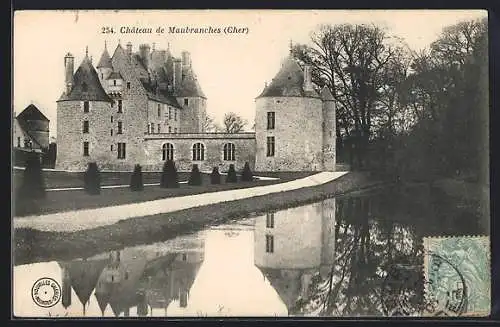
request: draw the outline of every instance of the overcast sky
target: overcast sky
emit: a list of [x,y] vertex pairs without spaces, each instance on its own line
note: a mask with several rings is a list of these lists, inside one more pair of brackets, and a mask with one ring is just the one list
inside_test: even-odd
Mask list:
[[[288,53],[290,39],[295,43],[308,43],[310,33],[321,23],[375,23],[387,28],[390,34],[403,38],[412,49],[417,50],[427,46],[438,37],[443,27],[464,20],[486,17],[487,12],[478,10],[391,10],[364,11],[346,10],[297,10],[289,11],[267,10],[263,11],[219,10],[187,11],[32,11],[16,12],[14,18],[14,110],[19,113],[32,102],[50,119],[51,136],[56,136],[56,101],[63,91],[64,81],[63,56],[70,51],[75,57],[75,70],[81,63],[87,45],[95,65],[99,59],[106,41],[111,56],[119,41],[124,47],[127,42],[131,41],[136,51],[141,43],[156,43],[156,49],[165,49],[168,43],[174,56],[180,56],[181,51],[191,51],[193,66],[202,88],[208,99],[207,112],[220,122],[225,112],[234,111],[253,124],[254,114],[254,99],[262,90],[266,81],[270,81],[279,70],[281,61]],[[227,26],[248,27],[249,34],[168,34],[168,26],[183,27],[204,27],[223,28]],[[153,34],[124,34],[119,32],[121,26],[153,28]],[[102,27],[113,27],[115,34],[102,34]],[[165,27],[165,34],[154,33],[157,27]]]

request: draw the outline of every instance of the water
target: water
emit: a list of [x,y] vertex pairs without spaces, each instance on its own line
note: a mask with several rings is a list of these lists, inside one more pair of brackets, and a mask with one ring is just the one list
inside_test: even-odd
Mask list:
[[[242,219],[227,225],[214,226],[200,232],[159,243],[125,248],[84,259],[35,263],[16,266],[14,270],[14,313],[19,316],[133,317],[140,316],[164,317],[183,316],[370,316],[419,315],[424,304],[422,266],[422,238],[426,236],[488,234],[489,218],[478,210],[477,204],[449,197],[438,191],[425,189],[405,192],[387,190],[328,199],[320,202],[267,214],[249,219]],[[53,278],[62,286],[62,300],[50,308],[40,308],[31,300],[31,286],[41,276]]]

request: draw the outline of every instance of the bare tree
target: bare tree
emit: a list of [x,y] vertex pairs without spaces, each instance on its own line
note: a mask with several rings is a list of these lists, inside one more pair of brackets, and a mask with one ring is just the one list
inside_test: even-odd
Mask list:
[[237,133],[243,131],[248,122],[235,113],[234,112],[230,112],[225,114],[223,121],[223,126],[224,132],[229,133]]
[[209,115],[206,115],[204,125],[204,130],[209,133],[214,133],[218,131],[219,129],[219,128],[215,122],[214,118]]

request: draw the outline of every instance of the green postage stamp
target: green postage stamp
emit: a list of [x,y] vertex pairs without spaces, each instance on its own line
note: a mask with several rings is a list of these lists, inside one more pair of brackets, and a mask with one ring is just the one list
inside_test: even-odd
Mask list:
[[426,298],[425,316],[486,316],[490,315],[491,299],[490,243],[488,236],[461,236],[457,237],[432,237],[424,238],[424,248],[425,252],[424,263],[424,270]]

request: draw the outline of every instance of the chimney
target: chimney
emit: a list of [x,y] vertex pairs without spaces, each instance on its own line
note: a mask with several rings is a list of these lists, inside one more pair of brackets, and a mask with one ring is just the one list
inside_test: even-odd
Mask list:
[[304,83],[303,87],[304,91],[313,91],[312,76],[311,71],[312,73],[312,69],[310,65],[305,65],[304,70]]
[[147,68],[149,67],[150,55],[150,46],[147,44],[141,44],[139,48],[140,48],[140,56],[142,60],[145,67]]
[[73,84],[74,63],[74,58],[72,54],[68,52],[64,58],[65,74],[65,80],[66,94],[69,94],[72,88]]
[[183,51],[182,54],[182,63],[184,67],[191,67],[191,60],[190,53],[187,51]]
[[181,59],[176,59],[178,58],[174,59],[173,65],[174,69],[173,70],[173,82],[174,90],[176,90],[177,91],[180,87],[182,80],[182,64]]
[[129,58],[130,57],[132,56],[132,43],[130,42],[129,41],[126,45],[126,52]]

